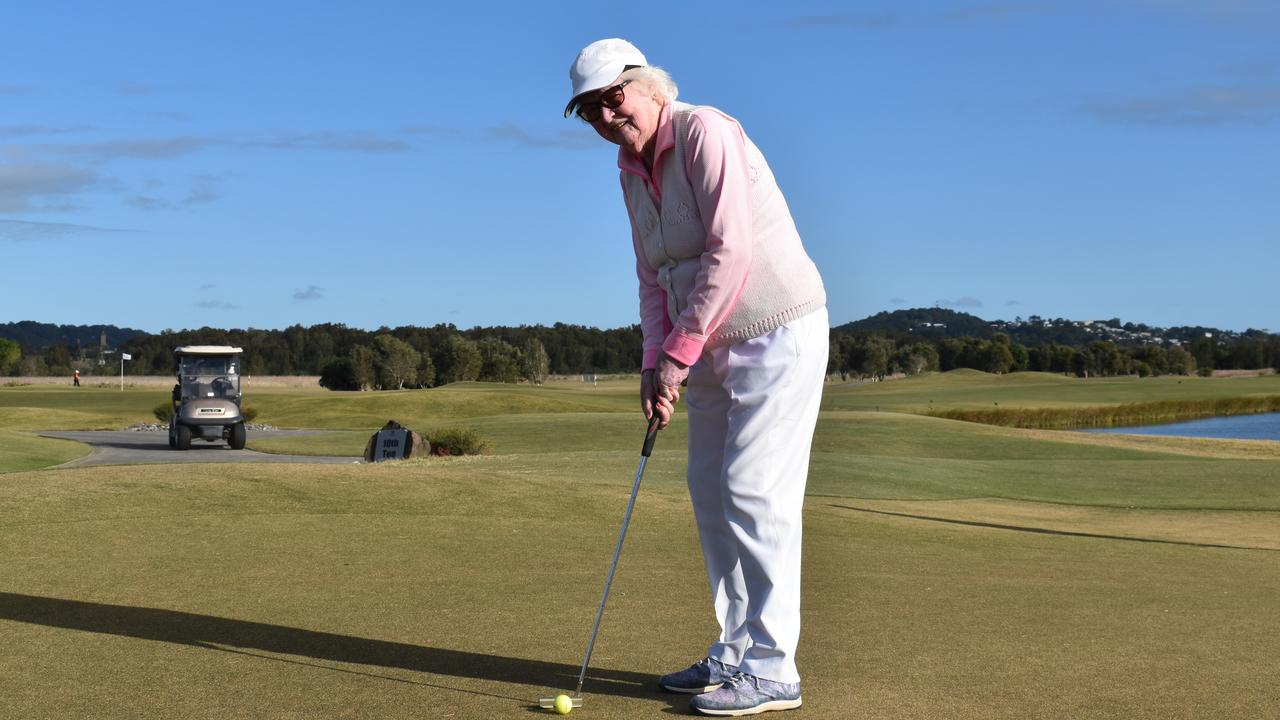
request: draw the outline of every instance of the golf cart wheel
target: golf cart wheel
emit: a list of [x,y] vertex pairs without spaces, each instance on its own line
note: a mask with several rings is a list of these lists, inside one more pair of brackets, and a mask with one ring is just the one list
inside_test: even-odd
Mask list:
[[244,449],[246,442],[246,430],[244,422],[236,422],[231,428],[229,443],[231,449],[238,450]]
[[191,446],[192,435],[189,427],[185,425],[179,424],[176,429],[176,449],[181,450],[189,450]]

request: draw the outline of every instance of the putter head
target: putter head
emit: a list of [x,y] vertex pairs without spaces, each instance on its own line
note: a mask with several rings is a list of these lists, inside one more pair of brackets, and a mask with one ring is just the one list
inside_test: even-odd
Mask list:
[[[555,697],[548,698],[539,698],[539,707],[545,709],[553,709],[555,704]],[[583,703],[583,698],[579,696],[580,697],[571,697],[572,705],[573,708],[581,708]]]

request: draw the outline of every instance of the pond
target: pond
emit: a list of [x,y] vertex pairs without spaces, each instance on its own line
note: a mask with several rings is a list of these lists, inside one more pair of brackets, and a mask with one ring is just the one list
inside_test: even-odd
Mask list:
[[1157,425],[1088,429],[1083,431],[1105,433],[1154,435],[1205,438],[1266,440],[1280,440],[1280,413],[1263,413],[1257,414],[1209,418],[1191,421]]

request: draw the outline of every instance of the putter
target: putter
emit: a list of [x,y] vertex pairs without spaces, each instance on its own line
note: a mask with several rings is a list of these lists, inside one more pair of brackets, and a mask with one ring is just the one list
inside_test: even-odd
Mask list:
[[[659,415],[655,412],[650,420],[633,485],[622,523],[613,557],[605,583],[600,603],[588,644],[574,693],[570,697],[573,708],[581,707],[583,702],[581,690],[601,623],[611,585],[615,574],[624,540],[637,496],[644,470],[653,447],[658,430]],[[539,703],[540,708],[554,708],[555,698],[540,698]]]

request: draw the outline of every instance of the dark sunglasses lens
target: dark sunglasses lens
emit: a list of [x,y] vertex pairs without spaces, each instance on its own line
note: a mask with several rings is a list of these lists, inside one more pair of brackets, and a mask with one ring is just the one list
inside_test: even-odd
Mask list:
[[611,109],[617,108],[625,99],[624,89],[620,86],[616,86],[606,91],[600,98],[601,104]]
[[601,112],[601,106],[597,103],[580,105],[577,111],[578,116],[586,122],[593,122],[600,118]]

